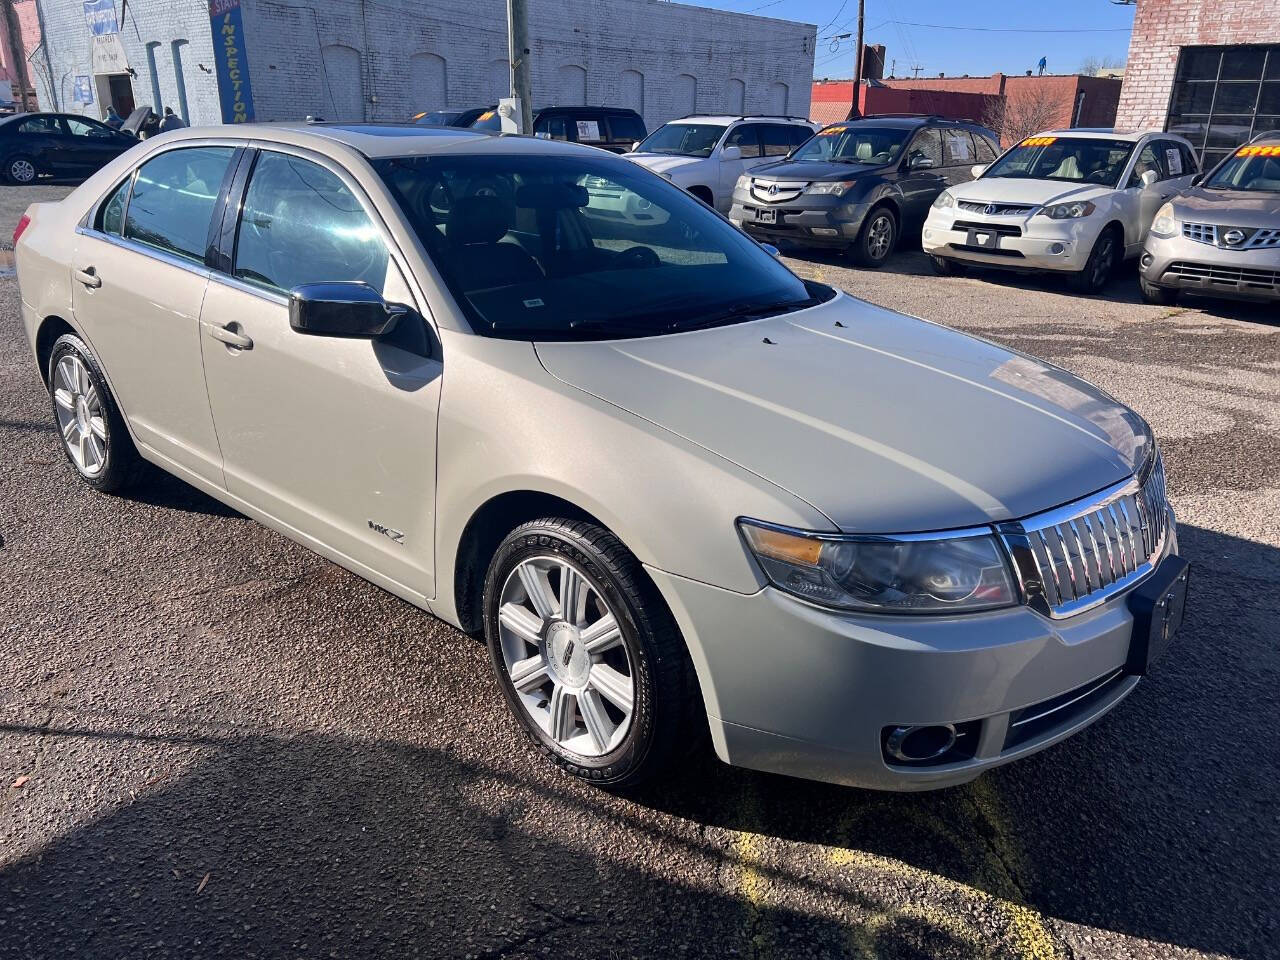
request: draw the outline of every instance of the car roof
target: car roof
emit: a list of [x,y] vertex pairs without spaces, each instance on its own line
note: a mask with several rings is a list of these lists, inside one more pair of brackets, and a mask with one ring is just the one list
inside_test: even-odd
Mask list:
[[573,113],[577,114],[600,113],[615,114],[638,115],[634,110],[630,108],[603,106],[584,106],[554,105],[537,108],[534,112],[539,115],[547,113]]
[[740,121],[757,122],[769,122],[803,124],[811,123],[805,118],[796,116],[774,115],[699,115],[695,114],[674,119],[667,123],[674,124],[710,123],[729,124]]
[[507,136],[469,128],[426,126],[414,123],[308,122],[284,122],[237,124],[203,127],[189,127],[161,135],[170,141],[214,138],[247,139],[299,146],[325,153],[335,144],[343,145],[369,158],[398,157],[465,152],[491,154],[579,154],[586,150],[594,157],[601,152],[597,148],[561,141],[518,136]]
[[981,126],[974,121],[966,120],[955,120],[938,116],[907,114],[882,114],[858,117],[831,123],[827,127],[838,127],[862,124],[870,124],[879,127],[890,127],[913,128],[929,123],[942,124],[950,124],[968,126]]
[[1168,134],[1158,130],[1133,130],[1117,128],[1065,128],[1044,131],[1033,136],[1068,136],[1086,139],[1097,139],[1120,140],[1135,142],[1145,137],[1153,135],[1167,136],[1171,139],[1182,140],[1183,138],[1174,134]]

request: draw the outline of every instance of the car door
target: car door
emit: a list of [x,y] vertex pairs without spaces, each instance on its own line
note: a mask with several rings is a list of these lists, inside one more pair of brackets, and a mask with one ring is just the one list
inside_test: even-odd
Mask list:
[[84,118],[67,116],[64,120],[67,132],[64,137],[66,148],[72,151],[82,172],[86,174],[96,171],[137,142],[100,123]]
[[10,156],[22,156],[34,162],[38,171],[65,177],[69,172],[67,164],[71,159],[60,155],[57,148],[64,129],[57,115],[43,114],[17,121],[17,134],[10,147]]
[[900,177],[898,184],[901,191],[904,220],[908,223],[922,223],[934,199],[947,185],[943,167],[943,151],[940,133],[937,127],[922,127],[911,137],[900,161]]
[[[727,213],[732,204],[732,192],[739,177],[748,170],[761,165],[765,162],[761,140],[760,123],[740,123],[729,131],[712,155],[712,160],[715,164],[716,209]],[[736,160],[724,159],[723,152],[729,147],[738,147],[742,156]]]
[[[1141,249],[1152,221],[1159,208],[1180,189],[1179,184],[1190,184],[1192,173],[1183,175],[1181,155],[1174,144],[1167,141],[1151,139],[1140,146],[1132,163],[1126,185],[1121,193],[1123,197],[1126,240],[1126,255],[1136,255]],[[1166,144],[1172,147],[1178,176],[1173,175],[1165,149]],[[1142,174],[1153,170],[1157,175],[1157,182],[1147,187],[1143,182]]]
[[73,256],[72,311],[102,363],[137,440],[180,468],[221,487],[221,457],[204,386],[199,318],[210,271],[205,263],[213,223],[239,151],[233,143],[183,146],[153,156],[111,190],[76,236]]
[[[256,153],[239,208],[229,203],[222,244],[223,268],[212,276],[201,314],[205,381],[221,446],[227,491],[348,563],[424,596],[432,595],[436,427],[442,368],[434,338],[405,279],[404,265],[377,212],[348,170],[314,154],[271,149]],[[305,335],[290,327],[288,293],[300,284],[333,281],[366,282],[392,302],[410,306],[391,336],[376,340]]]
[[943,177],[948,187],[972,180],[972,166],[977,162],[977,151],[972,137],[967,129],[946,127],[941,129],[943,145]]

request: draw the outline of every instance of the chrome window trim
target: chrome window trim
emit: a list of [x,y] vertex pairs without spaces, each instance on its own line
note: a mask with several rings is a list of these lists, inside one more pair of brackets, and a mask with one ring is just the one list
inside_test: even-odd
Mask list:
[[93,238],[187,271],[207,279],[214,279],[215,272],[202,262],[182,257],[165,250],[137,241],[83,226],[76,226],[75,234]]

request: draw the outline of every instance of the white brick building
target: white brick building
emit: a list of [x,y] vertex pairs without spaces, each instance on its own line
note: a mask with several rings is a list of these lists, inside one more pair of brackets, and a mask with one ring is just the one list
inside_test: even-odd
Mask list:
[[[219,96],[220,67],[226,89],[226,66],[248,73],[253,118],[260,121],[320,116],[329,119],[401,120],[421,110],[487,104],[508,93],[505,0],[239,0],[240,30],[223,33],[223,0],[213,25],[206,0],[129,0],[119,22],[119,36],[133,74],[95,75],[91,58],[92,39],[81,0],[40,0],[49,64],[36,70],[40,106],[103,116],[111,97],[130,93],[137,105],[170,106],[195,124],[222,122],[225,110]],[[816,30],[812,25],[653,0],[529,0],[534,103],[627,106],[642,112],[649,127],[690,112],[808,113]],[[93,104],[75,102],[76,77],[92,77]]]

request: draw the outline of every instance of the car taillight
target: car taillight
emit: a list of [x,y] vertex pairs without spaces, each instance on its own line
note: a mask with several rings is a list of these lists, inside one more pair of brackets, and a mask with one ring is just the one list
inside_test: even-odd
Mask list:
[[31,222],[30,218],[27,214],[23,214],[17,224],[13,233],[13,243],[15,247],[19,239]]

